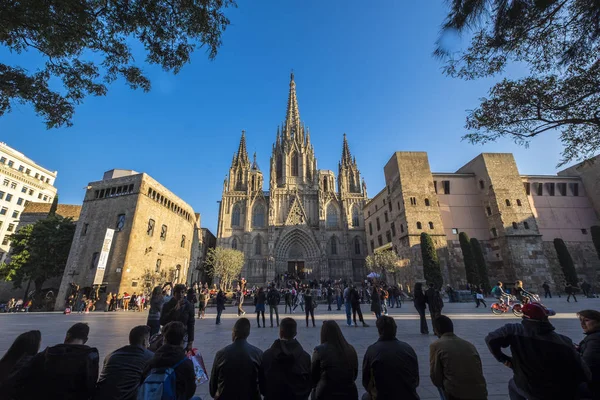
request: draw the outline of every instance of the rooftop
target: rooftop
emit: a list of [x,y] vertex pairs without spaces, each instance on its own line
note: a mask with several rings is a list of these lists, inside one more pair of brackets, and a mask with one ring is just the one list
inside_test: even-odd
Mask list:
[[[56,213],[61,216],[67,218],[71,218],[76,221],[79,217],[81,210],[82,206],[80,205],[58,204]],[[52,203],[33,202],[29,202],[25,207],[21,215],[28,214],[45,214],[49,213]]]

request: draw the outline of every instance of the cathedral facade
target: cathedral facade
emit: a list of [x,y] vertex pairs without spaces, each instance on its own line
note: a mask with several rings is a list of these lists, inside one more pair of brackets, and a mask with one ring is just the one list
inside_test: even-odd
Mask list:
[[292,73],[290,83],[286,117],[277,133],[270,160],[269,173],[269,191],[264,191],[264,176],[256,161],[256,153],[251,163],[247,152],[245,132],[242,132],[238,150],[234,155],[228,175],[224,182],[218,222],[217,245],[237,249],[244,253],[246,261],[241,274],[250,282],[257,284],[272,281],[277,274],[294,273],[305,279],[364,279],[366,271],[364,266],[367,253],[364,219],[362,209],[367,199],[366,186],[360,175],[356,161],[351,155],[345,133],[343,137],[341,160],[338,165],[338,175],[329,170],[319,170],[309,131],[300,120],[295,81]]

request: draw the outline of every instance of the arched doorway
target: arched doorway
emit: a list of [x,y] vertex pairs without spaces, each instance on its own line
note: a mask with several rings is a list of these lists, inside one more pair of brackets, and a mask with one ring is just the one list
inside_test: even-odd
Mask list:
[[295,227],[287,232],[283,232],[275,247],[275,273],[283,273],[296,274],[301,279],[311,279],[318,276],[318,267],[320,252],[319,248],[317,244],[310,234],[300,227]]

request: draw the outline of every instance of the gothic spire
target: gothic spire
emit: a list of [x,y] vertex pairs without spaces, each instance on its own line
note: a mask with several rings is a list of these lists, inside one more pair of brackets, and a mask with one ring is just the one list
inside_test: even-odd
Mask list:
[[256,152],[254,152],[253,157],[252,169],[255,170],[259,170],[259,167],[257,163],[256,156]]
[[343,138],[343,146],[341,162],[342,165],[351,165],[352,163],[352,159],[349,147],[347,140],[346,133],[344,133]]
[[238,150],[234,158],[232,165],[239,166],[247,166],[251,163],[249,163],[249,159],[246,147],[245,130],[242,130],[242,133],[240,141]]
[[286,137],[291,138],[292,134],[296,134],[299,127],[300,119],[296,93],[296,87],[294,79],[294,74],[292,70],[290,81],[290,85],[285,126],[286,124]]

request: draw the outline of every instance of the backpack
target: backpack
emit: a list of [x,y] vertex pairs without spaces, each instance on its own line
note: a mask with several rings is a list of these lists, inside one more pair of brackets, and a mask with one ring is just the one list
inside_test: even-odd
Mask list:
[[139,387],[137,395],[137,400],[177,400],[176,385],[176,374],[175,369],[187,359],[187,357],[182,360],[172,367],[152,368],[149,375]]
[[502,294],[502,292],[499,286],[495,286],[492,290],[492,294],[496,297],[500,297]]

